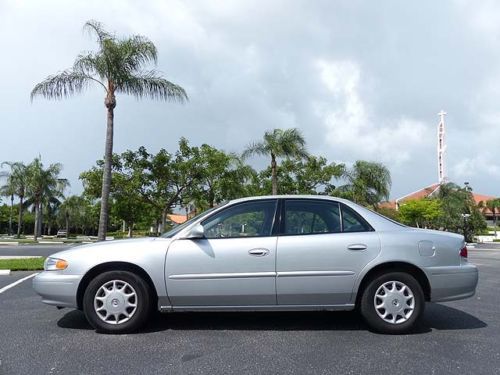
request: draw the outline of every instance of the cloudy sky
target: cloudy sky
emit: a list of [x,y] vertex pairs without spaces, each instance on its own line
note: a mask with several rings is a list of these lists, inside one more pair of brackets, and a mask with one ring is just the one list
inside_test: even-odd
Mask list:
[[[179,138],[184,135],[195,145],[208,143],[228,151],[241,151],[251,140],[258,140],[268,129],[299,127],[306,137],[309,151],[337,162],[353,163],[357,158],[381,162],[389,167],[393,180],[392,197],[397,197],[437,181],[436,144],[437,112],[447,110],[448,177],[459,184],[469,181],[476,192],[500,196],[500,3],[494,0],[470,1],[383,1],[237,0],[75,1],[0,0],[0,160],[20,160],[28,162],[41,153],[44,163],[61,162],[72,185],[71,193],[83,190],[77,176],[103,155],[105,128],[104,94],[97,86],[82,95],[64,101],[28,100],[33,85],[50,75],[69,67],[79,52],[96,48],[93,39],[82,32],[82,25],[89,19],[99,20],[118,35],[141,34],[149,37],[159,49],[159,70],[170,80],[183,86],[188,92],[190,103],[182,105],[119,96],[115,116],[115,153],[145,145],[151,152],[164,148],[174,151]],[[266,160],[254,158],[251,163],[260,168]]]

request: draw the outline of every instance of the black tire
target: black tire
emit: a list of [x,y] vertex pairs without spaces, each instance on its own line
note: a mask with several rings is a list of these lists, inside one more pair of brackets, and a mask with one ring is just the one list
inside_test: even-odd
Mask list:
[[[360,303],[360,310],[361,314],[370,328],[377,332],[389,334],[399,334],[406,333],[412,330],[424,311],[425,305],[425,300],[422,288],[416,279],[407,273],[401,272],[391,272],[380,274],[372,279],[362,292]],[[414,303],[413,313],[408,317],[406,321],[399,323],[391,323],[384,320],[377,312],[375,306],[375,295],[381,286],[390,281],[395,281],[405,284],[410,290],[413,295]],[[381,310],[382,315],[385,310]]]
[[[125,271],[108,271],[97,276],[90,282],[85,291],[83,299],[83,310],[88,321],[98,332],[119,334],[133,332],[139,330],[146,322],[152,310],[152,301],[150,288],[146,282],[139,276],[131,272]],[[131,297],[131,302],[136,304],[136,310],[130,309],[134,312],[129,319],[124,315],[120,316],[124,322],[116,324],[109,323],[100,318],[94,306],[94,300],[101,287],[114,280],[129,284],[135,293],[135,297]]]

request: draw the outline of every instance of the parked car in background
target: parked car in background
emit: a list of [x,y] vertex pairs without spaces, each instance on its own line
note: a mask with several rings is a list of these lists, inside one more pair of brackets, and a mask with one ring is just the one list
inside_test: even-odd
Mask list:
[[234,200],[201,214],[158,238],[124,240],[77,247],[54,254],[46,260],[45,270],[33,279],[34,288],[45,303],[61,307],[71,307],[83,310],[91,325],[101,332],[118,333],[135,331],[145,323],[152,309],[156,308],[163,312],[186,311],[236,311],[351,310],[358,308],[369,326],[376,331],[388,333],[403,333],[411,329],[423,313],[426,301],[448,301],[469,297],[474,294],[478,279],[478,269],[467,261],[467,251],[462,235],[406,227],[349,201],[325,196],[268,196]]
[[56,238],[67,238],[67,231],[65,230],[61,229],[57,231]]

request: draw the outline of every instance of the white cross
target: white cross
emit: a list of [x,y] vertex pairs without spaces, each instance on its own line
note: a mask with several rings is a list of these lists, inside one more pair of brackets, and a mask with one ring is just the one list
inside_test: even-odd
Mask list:
[[438,114],[439,117],[440,115],[440,121],[443,122],[444,122],[444,117],[447,113],[445,111],[441,110]]

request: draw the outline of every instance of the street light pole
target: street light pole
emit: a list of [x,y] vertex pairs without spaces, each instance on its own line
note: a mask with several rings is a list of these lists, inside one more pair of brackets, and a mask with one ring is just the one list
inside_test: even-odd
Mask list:
[[463,218],[463,228],[464,238],[466,243],[468,242],[467,239],[467,219],[472,215],[468,214],[461,214],[461,215]]

